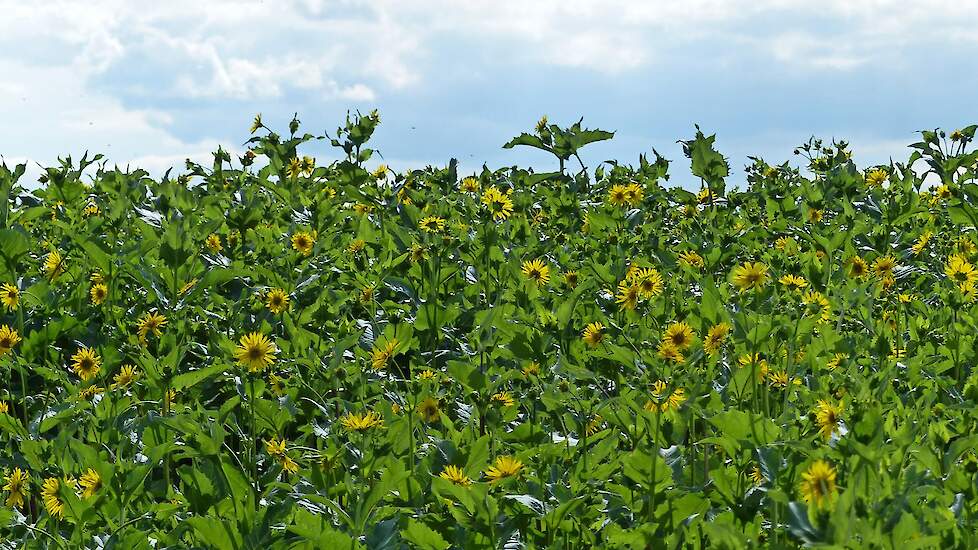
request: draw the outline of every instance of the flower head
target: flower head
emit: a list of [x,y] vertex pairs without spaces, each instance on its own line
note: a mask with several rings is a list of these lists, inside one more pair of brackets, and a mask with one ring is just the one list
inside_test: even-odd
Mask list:
[[523,463],[511,456],[499,456],[496,460],[493,466],[486,470],[485,475],[490,482],[496,482],[504,478],[517,476],[523,468]]
[[540,259],[534,259],[532,260],[523,262],[521,270],[525,277],[532,281],[538,286],[545,285],[549,282],[550,276],[549,274],[550,270],[549,266]]
[[9,311],[13,311],[17,309],[20,299],[20,292],[17,286],[6,283],[0,285],[0,303]]
[[283,289],[275,288],[267,292],[265,302],[266,306],[270,312],[277,315],[288,309],[289,305],[289,296]]
[[293,249],[300,253],[304,256],[308,256],[312,253],[313,247],[316,241],[314,234],[302,231],[293,234],[291,238],[291,242]]
[[599,322],[592,322],[586,326],[582,334],[582,339],[588,346],[593,348],[598,346],[604,338],[603,330],[605,328],[603,324]]
[[760,262],[745,262],[744,264],[735,268],[733,272],[733,282],[734,286],[741,290],[747,290],[758,289],[766,283],[768,278],[766,265]]
[[234,356],[238,363],[248,368],[249,372],[259,372],[269,367],[274,361],[274,355],[277,351],[277,347],[270,339],[260,332],[252,332],[241,337],[240,342],[235,351]]
[[829,504],[836,495],[836,483],[837,473],[834,467],[826,461],[816,460],[802,475],[802,481],[800,487],[802,498],[808,504],[820,509]]
[[460,467],[453,465],[447,465],[439,475],[439,477],[459,486],[466,487],[472,484],[472,480],[468,477]]
[[2,357],[13,349],[21,340],[21,339],[17,331],[5,324],[0,326],[0,357]]
[[97,375],[100,370],[101,364],[101,358],[93,349],[86,347],[81,347],[72,357],[72,368],[77,375],[83,380],[87,381]]
[[82,498],[89,498],[95,495],[102,486],[102,480],[98,472],[92,468],[88,468],[86,472],[82,475],[78,481],[79,486],[82,488]]
[[383,418],[376,412],[370,411],[362,414],[349,413],[341,419],[341,424],[346,431],[351,432],[362,432],[374,428],[383,428]]
[[23,508],[25,504],[25,499],[29,491],[30,481],[30,475],[16,466],[13,471],[4,477],[5,484],[2,489],[8,492],[8,496],[6,500],[6,506],[10,507]]

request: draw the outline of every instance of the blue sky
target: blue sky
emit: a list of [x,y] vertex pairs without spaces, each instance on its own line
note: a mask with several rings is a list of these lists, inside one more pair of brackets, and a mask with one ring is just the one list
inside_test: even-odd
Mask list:
[[[673,162],[673,183],[693,184],[676,140],[691,138],[696,124],[718,136],[717,148],[731,159],[733,184],[742,180],[748,154],[774,162],[793,160],[792,149],[810,136],[849,139],[860,165],[906,159],[917,129],[961,127],[978,120],[973,92],[978,82],[978,7],[950,1],[884,1],[692,0],[685,2],[629,1],[401,1],[119,2],[0,2],[5,17],[0,20],[0,113],[0,153],[9,162],[53,163],[58,155],[103,152],[116,164],[147,167],[154,175],[189,158],[205,160],[218,144],[240,153],[253,115],[261,111],[266,122],[283,129],[295,111],[309,132],[334,131],[348,109],[380,109],[383,121],[374,143],[394,170],[444,164],[456,156],[467,171],[520,163],[550,170],[553,162],[543,153],[501,149],[501,145],[546,114],[553,123],[569,124],[584,116],[584,125],[617,131],[615,140],[589,146],[584,159],[591,165],[612,158],[631,164],[654,147]],[[325,162],[336,155],[319,141],[306,152]]]

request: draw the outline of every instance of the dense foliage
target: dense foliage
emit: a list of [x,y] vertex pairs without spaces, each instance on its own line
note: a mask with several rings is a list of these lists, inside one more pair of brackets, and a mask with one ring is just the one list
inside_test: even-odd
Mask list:
[[[699,194],[666,183],[670,163],[658,154],[634,167],[609,161],[589,171],[578,150],[611,133],[547,123],[509,142],[553,153],[554,173],[512,167],[462,176],[455,165],[401,173],[364,167],[377,154],[366,146],[380,119],[354,114],[330,136],[300,135],[298,119],[280,136],[256,118],[244,157],[218,150],[210,167],[188,162],[185,171],[154,180],[145,171],[111,168],[98,156],[46,169],[32,190],[18,182],[26,167],[0,168],[0,483],[0,548],[581,548],[774,548],[820,545],[855,548],[975,548],[978,376],[975,369],[978,191],[972,126],[952,133],[924,131],[907,162],[856,169],[846,143],[812,140],[797,150],[803,169],[752,158],[745,189],[725,189],[731,167],[701,131],[683,144]],[[321,166],[310,155],[333,152],[341,159]]]

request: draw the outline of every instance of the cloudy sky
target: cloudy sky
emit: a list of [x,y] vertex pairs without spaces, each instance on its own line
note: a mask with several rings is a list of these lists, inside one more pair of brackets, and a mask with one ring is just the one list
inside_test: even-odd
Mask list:
[[[718,136],[718,148],[732,160],[734,181],[742,181],[746,155],[760,155],[771,161],[790,160],[792,149],[812,135],[850,139],[859,164],[902,160],[920,128],[958,127],[978,121],[975,91],[978,80],[978,8],[959,1],[745,0],[628,1],[522,0],[220,1],[216,0],[41,2],[0,1],[0,152],[7,162],[53,163],[58,155],[101,152],[120,165],[143,166],[156,174],[188,157],[203,161],[218,144],[241,152],[253,114],[260,112],[268,124],[283,129],[295,111],[309,132],[333,132],[349,109],[380,109],[383,121],[374,143],[395,170],[459,160],[467,170],[518,163],[553,168],[544,152],[503,150],[500,146],[546,114],[553,123],[569,124],[583,116],[585,125],[616,131],[616,139],[587,148],[589,165],[612,157],[631,164],[654,147],[675,162],[673,182],[691,180],[676,140],[693,137],[693,123]],[[323,141],[306,151],[322,161],[336,157]]]

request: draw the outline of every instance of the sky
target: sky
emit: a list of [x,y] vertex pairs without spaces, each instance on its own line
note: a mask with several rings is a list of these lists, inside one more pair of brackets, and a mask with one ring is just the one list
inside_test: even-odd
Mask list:
[[[671,183],[695,186],[677,140],[693,138],[695,124],[717,137],[717,147],[732,163],[731,185],[742,182],[748,154],[773,162],[798,161],[791,151],[811,136],[849,140],[859,166],[906,159],[920,129],[961,127],[977,121],[978,2],[850,0],[687,0],[683,2],[606,0],[519,0],[226,1],[218,0],[32,2],[0,0],[0,154],[7,163],[30,161],[30,176],[63,155],[78,157],[86,150],[105,154],[112,165],[146,168],[154,177],[173,165],[179,173],[186,158],[207,162],[218,145],[241,154],[255,113],[284,134],[294,112],[307,132],[333,134],[349,110],[379,110],[383,121],[371,143],[394,170],[446,165],[453,156],[467,172],[519,164],[545,171],[557,168],[553,157],[528,148],[505,150],[500,146],[547,115],[552,123],[568,126],[583,116],[585,126],[617,132],[613,140],[586,146],[583,157],[591,168],[609,158],[631,165],[654,148],[673,162]],[[324,140],[299,151],[325,163],[339,156]]]

